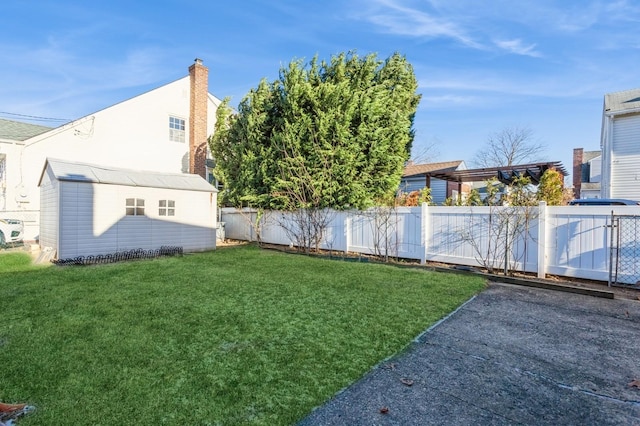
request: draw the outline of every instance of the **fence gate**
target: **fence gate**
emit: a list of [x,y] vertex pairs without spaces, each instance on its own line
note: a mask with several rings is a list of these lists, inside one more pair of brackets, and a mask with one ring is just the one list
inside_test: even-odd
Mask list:
[[610,227],[611,231],[610,257],[609,272],[609,285],[620,285],[640,288],[640,216],[616,215],[612,214]]

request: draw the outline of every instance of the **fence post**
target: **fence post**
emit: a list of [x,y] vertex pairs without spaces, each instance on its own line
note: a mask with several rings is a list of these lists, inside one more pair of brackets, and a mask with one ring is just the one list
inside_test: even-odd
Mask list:
[[352,236],[351,235],[351,211],[347,211],[345,212],[346,216],[344,223],[345,237],[346,244],[344,252],[345,252],[345,255],[348,254],[351,243]]
[[543,279],[546,277],[547,248],[547,234],[546,230],[547,214],[547,206],[545,201],[539,201],[538,228],[538,248],[537,271],[537,277]]
[[249,241],[252,242],[253,242],[254,238],[254,226],[255,220],[253,212],[250,210],[248,210],[249,214],[249,224],[248,222],[249,230]]
[[429,212],[428,205],[427,203],[422,203],[421,208],[421,254],[421,258],[420,260],[421,264],[425,264],[427,255],[429,234],[428,230],[429,220],[428,216]]

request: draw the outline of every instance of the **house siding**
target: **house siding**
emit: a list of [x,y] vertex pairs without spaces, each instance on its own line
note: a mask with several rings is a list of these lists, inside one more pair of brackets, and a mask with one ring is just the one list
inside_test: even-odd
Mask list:
[[[189,173],[189,161],[194,159],[194,155],[189,155],[191,139],[196,143],[199,162],[197,171],[202,177],[207,175],[203,164],[207,151],[207,137],[214,132],[217,108],[221,101],[209,93],[206,67],[197,64],[197,76],[190,75],[116,104],[20,142],[0,140],[0,150],[7,158],[6,198],[0,201],[0,209],[40,211],[40,190],[38,182],[45,160],[53,156],[72,162],[91,162],[99,159],[100,165],[166,173]],[[169,117],[185,119],[185,142],[175,142],[170,140]],[[35,240],[38,236],[38,228],[25,229],[25,240]],[[198,96],[196,108],[191,105],[192,89]],[[193,88],[192,77],[197,87]]]
[[589,178],[588,182],[598,183],[601,182],[602,156],[597,156],[588,162],[589,166]]
[[[419,191],[426,187],[426,179],[424,175],[420,175],[415,177],[406,177],[402,179],[400,190],[407,193],[414,191]],[[431,179],[431,194],[433,203],[440,204],[444,202],[446,198],[446,182],[439,179]]]
[[640,115],[633,115],[629,116],[616,118],[613,123],[612,134],[611,172],[610,195],[611,198],[624,198],[640,200]]

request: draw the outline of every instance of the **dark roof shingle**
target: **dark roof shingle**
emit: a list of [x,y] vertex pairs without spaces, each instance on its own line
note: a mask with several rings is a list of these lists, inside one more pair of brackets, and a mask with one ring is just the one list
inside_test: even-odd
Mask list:
[[23,141],[32,137],[46,132],[52,129],[52,128],[45,126],[3,119],[0,118],[0,139],[5,139],[19,141]]

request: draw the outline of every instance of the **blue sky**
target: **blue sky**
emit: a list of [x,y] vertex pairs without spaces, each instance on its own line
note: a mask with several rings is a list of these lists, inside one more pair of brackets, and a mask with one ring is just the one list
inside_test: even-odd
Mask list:
[[275,80],[280,66],[300,58],[309,59],[317,54],[323,60],[338,52],[355,50],[362,55],[373,52],[384,59],[396,51],[405,55],[416,71],[423,97],[415,121],[417,151],[428,145],[435,145],[438,161],[461,160],[471,162],[490,134],[512,126],[532,128],[536,140],[547,145],[545,159],[561,161],[570,169],[572,148],[599,149],[603,94],[640,87],[640,1],[623,0],[494,0],[486,3],[473,0],[349,0],[303,1],[286,0],[217,2],[193,0],[141,2],[115,0],[90,2],[61,0],[51,1],[4,0],[0,24],[0,118],[20,118],[5,113],[72,119],[80,117],[186,75],[188,66],[199,56],[210,69],[210,92],[221,98],[231,96],[233,106],[264,77]]

